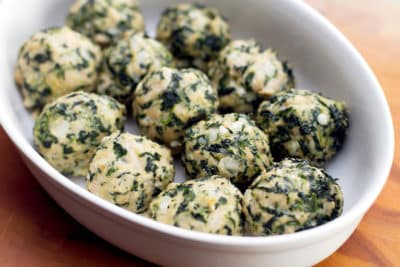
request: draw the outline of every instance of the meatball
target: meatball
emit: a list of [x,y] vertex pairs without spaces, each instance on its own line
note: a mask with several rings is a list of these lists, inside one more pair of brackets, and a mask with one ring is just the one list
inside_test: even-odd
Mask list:
[[68,94],[57,99],[53,102],[45,106],[43,110],[36,120],[34,128],[34,144],[40,154],[55,168],[66,175],[77,176],[86,176],[88,171],[90,160],[94,154],[96,148],[104,137],[123,128],[125,120],[125,107],[112,98],[79,91]]
[[25,107],[37,112],[46,104],[58,97],[74,91],[83,90],[90,91],[95,88],[98,77],[98,67],[101,61],[101,51],[99,47],[94,44],[84,36],[66,27],[60,28],[52,28],[36,33],[27,40],[19,50],[15,79],[22,92]]
[[278,60],[276,53],[272,49],[268,49],[257,56],[256,56],[252,64],[249,65],[244,72],[242,77],[245,88],[249,88],[256,94],[263,98],[268,98],[280,91],[289,89],[294,87],[294,77],[292,72],[287,63],[283,63]]
[[163,13],[157,27],[157,39],[167,45],[176,57],[186,59],[194,66],[205,70],[207,62],[214,58],[218,53],[231,39],[230,30],[226,21],[216,9],[207,7],[199,4],[189,4],[185,3],[169,7]]
[[217,176],[213,176],[184,182],[180,184],[176,183],[171,184],[157,197],[151,202],[149,211],[150,217],[160,222],[187,229],[209,233],[231,235],[238,235],[242,234],[243,216],[242,195],[240,191],[225,178]]
[[139,8],[139,4],[137,0],[77,0],[70,8],[69,13],[66,20],[66,24],[75,30],[89,37],[96,43],[104,47],[109,46],[119,40],[127,32],[143,32],[145,27],[144,20]]
[[214,114],[209,119],[200,122],[185,131],[184,148],[182,159],[187,175],[191,178],[195,178],[212,175],[216,174],[230,179],[234,184],[245,185],[249,183],[272,163],[272,159],[269,146],[268,136],[261,130],[246,115],[242,114],[231,113],[231,114],[222,115]]
[[174,175],[174,170],[173,159],[171,155],[170,150],[144,137],[130,134],[118,132],[104,138],[96,151],[93,159],[90,164],[89,173],[87,177],[87,190],[112,203],[136,213],[141,213],[147,210],[152,198],[158,195],[167,185],[173,181]]
[[221,51],[216,59],[210,65],[208,72],[213,87],[218,89],[220,105],[220,110],[223,112],[227,112],[250,113],[255,112],[260,102],[260,99],[252,89],[246,86],[243,78],[243,74],[250,65],[253,64],[260,53],[260,45],[253,40],[235,40],[230,43]]
[[110,95],[114,97],[118,100],[124,103],[128,103],[131,99],[132,94],[138,84],[147,73],[165,66],[174,66],[173,57],[167,48],[156,40],[150,38],[142,33],[132,35],[127,38],[121,40],[113,47],[105,52],[103,65],[99,80],[98,93]]
[[321,169],[309,165],[307,161],[296,159],[284,159],[283,161],[274,164],[272,168],[260,175],[245,192],[244,196],[245,228],[247,233],[251,235],[271,235],[291,233],[311,228],[328,222],[341,215],[343,206],[343,195],[340,187],[334,179]]
[[333,100],[312,92],[305,90],[300,90],[290,89],[290,90],[278,93],[269,100],[262,103],[258,110],[256,120],[258,124],[270,137],[271,149],[273,155],[276,160],[280,160],[287,156],[303,158],[308,160],[319,167],[335,155],[337,151],[341,148],[346,136],[349,125],[347,110],[343,102]]
[[134,93],[133,112],[139,127],[146,136],[152,139],[163,143],[172,148],[174,153],[180,152],[182,143],[183,133],[186,128],[216,111],[218,107],[218,103],[217,94],[211,86],[207,76],[199,70],[191,69],[183,69],[179,70],[165,67],[148,74],[138,86]]

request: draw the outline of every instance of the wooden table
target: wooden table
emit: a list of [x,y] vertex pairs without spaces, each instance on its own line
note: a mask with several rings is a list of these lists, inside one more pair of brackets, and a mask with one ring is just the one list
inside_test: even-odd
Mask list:
[[[379,78],[390,104],[396,131],[396,154],[390,177],[382,193],[351,238],[333,255],[318,266],[400,266],[400,133],[400,0],[367,1],[363,0],[306,0],[326,16],[350,39],[366,58]],[[152,265],[123,252],[113,247],[92,234],[76,222],[58,206],[53,201],[39,186],[22,162],[13,146],[2,130],[0,130],[0,241],[0,266],[150,266]]]

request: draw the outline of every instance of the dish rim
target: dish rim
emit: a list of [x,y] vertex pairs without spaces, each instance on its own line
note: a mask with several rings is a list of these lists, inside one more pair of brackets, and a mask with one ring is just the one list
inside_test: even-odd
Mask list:
[[[375,201],[382,189],[387,179],[392,165],[394,154],[394,129],[390,110],[382,88],[367,62],[345,36],[329,21],[305,2],[299,1],[283,0],[313,19],[313,23],[320,24],[352,55],[368,78],[369,82],[376,92],[378,97],[375,101],[384,107],[384,121],[388,128],[386,139],[388,150],[382,157],[382,162],[379,167],[379,177],[375,178],[373,184],[346,214],[342,215],[334,220],[323,225],[310,229],[290,234],[257,237],[243,236],[229,236],[210,234],[183,229],[158,222],[118,207],[92,194],[61,174],[45,161],[28,141],[20,132],[8,115],[5,106],[9,106],[6,88],[0,91],[0,117],[0,123],[8,136],[21,153],[45,174],[50,177],[49,181],[64,191],[70,193],[75,199],[94,211],[99,212],[113,220],[136,225],[176,238],[227,247],[240,247],[245,246],[251,248],[270,246],[277,249],[287,248],[295,245],[311,243],[315,239],[320,239],[325,236],[329,236],[340,231],[362,217]],[[5,3],[10,1],[0,1],[0,34],[2,34],[2,21]],[[3,74],[2,67],[6,68],[6,63],[2,62],[0,66],[0,81]],[[0,41],[0,51],[5,51],[5,43]]]

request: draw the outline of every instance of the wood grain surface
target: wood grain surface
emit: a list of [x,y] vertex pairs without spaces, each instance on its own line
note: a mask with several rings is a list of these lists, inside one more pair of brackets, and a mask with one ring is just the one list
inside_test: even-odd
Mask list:
[[[307,2],[332,21],[354,44],[367,60],[379,78],[389,102],[395,126],[396,136],[396,146],[395,159],[389,179],[375,204],[367,214],[354,234],[337,252],[323,262],[318,266],[400,266],[400,118],[400,0],[307,0]],[[0,180],[0,266],[151,266],[151,264],[118,250],[100,239],[78,224],[67,214],[44,192],[24,165],[5,133],[0,128]]]

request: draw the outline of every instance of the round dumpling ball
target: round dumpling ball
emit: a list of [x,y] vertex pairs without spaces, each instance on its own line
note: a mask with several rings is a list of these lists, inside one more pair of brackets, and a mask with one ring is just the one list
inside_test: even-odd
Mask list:
[[225,112],[251,113],[257,110],[258,105],[261,101],[255,92],[244,83],[243,75],[246,70],[256,59],[260,53],[261,46],[254,40],[235,40],[228,44],[219,54],[216,60],[212,61],[209,67],[208,73],[213,86],[213,87],[218,89],[218,92],[220,104],[220,111]]
[[187,59],[192,65],[205,70],[207,62],[216,56],[221,49],[229,42],[231,38],[229,26],[226,21],[221,15],[218,10],[198,4],[183,3],[167,8],[163,13],[157,27],[157,39],[167,45],[175,56],[179,58]]
[[309,165],[307,161],[296,159],[284,159],[283,161],[274,164],[272,168],[260,175],[245,192],[244,197],[244,209],[246,221],[245,226],[247,234],[254,235],[272,235],[292,233],[311,228],[328,222],[341,215],[343,207],[343,195],[340,187],[334,179],[321,169]]
[[225,178],[217,176],[213,176],[184,182],[185,183],[172,183],[159,195],[151,202],[149,211],[150,217],[160,222],[187,229],[215,234],[238,235],[242,234],[243,216],[242,195],[240,191]]
[[259,96],[265,99],[270,97],[280,91],[289,89],[294,87],[294,77],[292,71],[286,62],[282,63],[277,57],[276,52],[271,49],[268,49],[256,56],[253,62],[247,67],[242,76],[242,81],[245,87],[251,90]]
[[276,160],[280,160],[286,157],[297,157],[306,159],[316,165],[322,165],[336,154],[337,151],[341,148],[346,136],[349,125],[349,121],[346,107],[343,102],[337,101],[324,97],[319,94],[304,90],[289,89],[290,90],[277,93],[275,96],[261,104],[258,110],[256,119],[257,123],[270,137],[271,149],[273,155]]
[[147,210],[151,199],[159,194],[167,185],[173,181],[174,175],[174,169],[173,160],[170,150],[144,137],[130,134],[118,132],[104,138],[97,149],[91,162],[86,182],[88,190],[98,196],[116,205],[124,208],[136,213],[141,213]]
[[165,67],[148,74],[138,86],[134,93],[133,112],[139,127],[144,134],[151,139],[163,143],[172,148],[175,154],[181,150],[183,134],[185,129],[216,111],[218,107],[218,101],[217,94],[211,86],[209,81],[206,75],[200,71],[195,69],[175,69]]
[[39,111],[46,104],[58,97],[74,91],[82,90],[89,91],[95,89],[96,84],[98,77],[98,67],[101,61],[101,51],[99,47],[91,42],[88,38],[66,27],[60,28],[52,28],[36,33],[27,40],[19,50],[17,66],[15,74],[15,79],[22,92],[25,107],[34,111]]
[[70,8],[69,13],[67,17],[66,24],[75,30],[89,37],[96,43],[104,47],[106,47],[114,43],[124,36],[125,32],[143,32],[145,27],[144,20],[139,8],[139,4],[137,0],[77,0]]
[[240,185],[245,185],[249,183],[272,163],[268,137],[264,132],[257,127],[253,121],[243,114],[232,113],[224,115],[214,114],[208,119],[198,123],[186,130],[184,141],[184,149],[182,159],[187,175],[191,178],[196,178],[218,174],[229,179],[234,183]]
[[36,119],[34,129],[34,143],[37,150],[44,158],[50,164],[65,175],[78,176],[86,176],[88,171],[90,160],[94,154],[96,148],[99,144],[102,138],[122,129],[125,121],[125,107],[112,98],[107,96],[99,96],[95,94],[87,93],[81,91],[68,94],[57,99],[53,102],[45,106],[42,112]]
[[173,56],[165,46],[159,42],[149,37],[142,33],[132,35],[127,38],[121,40],[113,47],[105,52],[103,65],[99,80],[98,93],[110,95],[124,103],[129,102],[133,92],[138,84],[147,73],[165,66],[174,66]]

